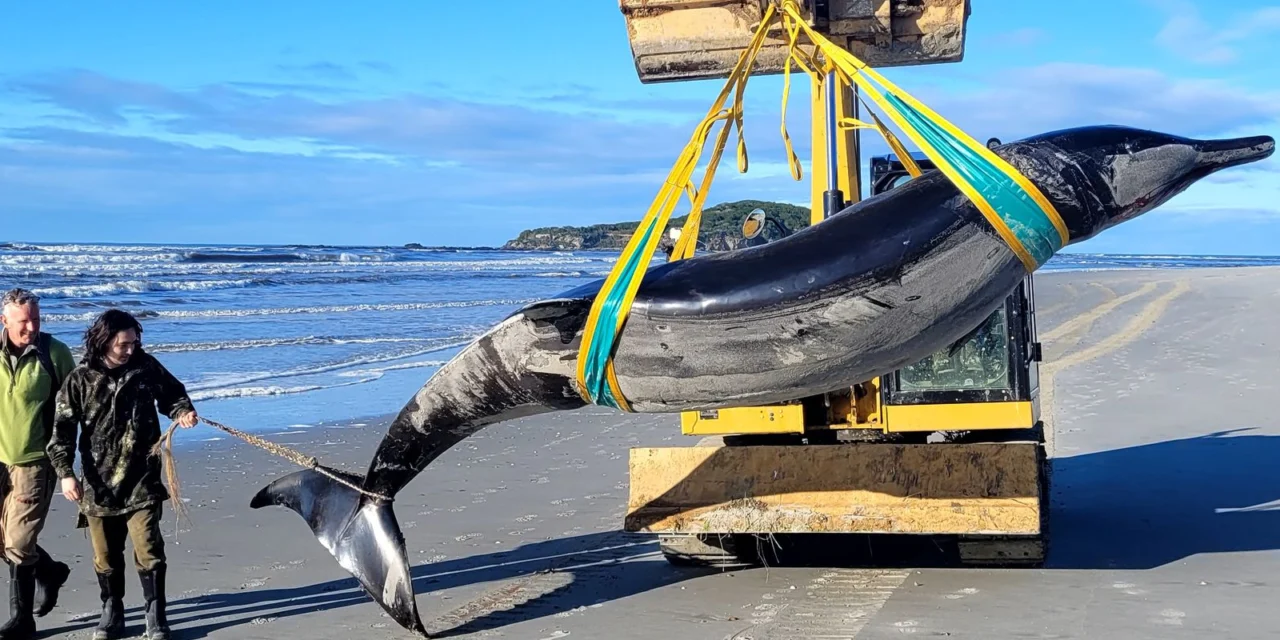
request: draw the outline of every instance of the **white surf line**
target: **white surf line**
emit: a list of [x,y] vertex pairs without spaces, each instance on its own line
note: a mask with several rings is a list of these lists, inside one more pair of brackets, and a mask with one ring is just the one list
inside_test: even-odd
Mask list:
[[181,342],[153,344],[146,348],[149,353],[185,353],[252,349],[295,346],[321,346],[360,345],[429,342],[434,338],[394,337],[371,337],[365,338],[353,337],[302,336],[296,337],[249,339],[204,342]]
[[[523,299],[487,299],[483,300],[411,303],[363,304],[332,306],[286,307],[243,309],[140,310],[133,313],[143,319],[160,320],[196,320],[216,318],[233,318],[238,319],[263,316],[287,316],[325,314],[340,314],[360,312],[414,311],[520,305],[536,302],[536,298]],[[50,313],[42,316],[46,322],[64,322],[91,321],[99,315],[100,311],[77,313]]]
[[804,588],[782,587],[764,595],[752,613],[754,624],[730,636],[731,640],[799,640],[804,639],[853,640],[884,605],[911,573],[907,570],[831,569],[810,580]]
[[346,361],[333,362],[326,364],[275,372],[253,374],[234,378],[204,380],[185,385],[188,391],[203,391],[229,388],[262,381],[296,377],[304,377],[348,369],[355,367],[411,358],[469,345],[474,338],[467,340],[433,346],[397,354],[387,354],[359,357]]

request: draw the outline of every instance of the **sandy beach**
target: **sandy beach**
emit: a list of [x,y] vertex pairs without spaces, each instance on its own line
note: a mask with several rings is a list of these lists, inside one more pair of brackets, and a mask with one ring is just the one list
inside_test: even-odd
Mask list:
[[[810,637],[871,639],[935,636],[962,638],[1256,638],[1280,636],[1280,623],[1267,615],[1280,590],[1272,581],[1280,570],[1280,519],[1267,507],[1280,496],[1280,427],[1272,403],[1280,394],[1275,370],[1280,360],[1280,268],[1239,268],[1053,273],[1037,276],[1038,327],[1045,350],[1042,376],[1054,463],[1051,552],[1045,569],[976,570],[912,565],[869,568],[776,567],[734,572],[674,568],[660,558],[654,538],[621,532],[629,446],[694,445],[697,439],[680,435],[678,415],[632,416],[597,408],[525,419],[492,427],[444,455],[399,495],[396,510],[407,540],[421,614],[430,631],[455,637],[755,640]],[[178,462],[193,523],[176,534],[172,508],[166,512],[171,623],[177,638],[408,638],[330,557],[295,513],[279,508],[251,511],[248,500],[265,483],[297,467],[229,437],[204,426],[179,434]],[[59,496],[40,542],[73,570],[57,609],[38,622],[44,637],[89,637],[100,610],[88,539],[74,524],[73,507]],[[363,472],[389,418],[263,434],[337,467]],[[141,634],[140,588],[131,573],[125,598],[131,634]],[[399,406],[378,406],[369,413],[394,412]]]

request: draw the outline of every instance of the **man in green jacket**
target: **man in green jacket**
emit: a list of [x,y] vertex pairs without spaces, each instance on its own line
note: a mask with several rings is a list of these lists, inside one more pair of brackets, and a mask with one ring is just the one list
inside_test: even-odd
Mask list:
[[0,640],[35,637],[34,615],[44,616],[56,605],[57,591],[67,579],[70,570],[66,564],[54,561],[36,542],[43,527],[58,480],[45,451],[52,429],[56,393],[75,365],[71,352],[65,344],[40,330],[39,298],[23,288],[6,292],[0,302],[0,316],[4,330],[0,338],[0,349],[3,353],[0,378],[6,392],[0,398],[0,484],[3,488],[3,499],[0,505],[0,533],[3,537],[4,560],[9,565],[11,618],[0,630]]
[[[143,590],[146,640],[168,640],[165,591],[167,562],[160,524],[163,502],[171,497],[161,479],[160,460],[150,452],[163,434],[157,410],[187,429],[195,425],[198,417],[184,386],[161,363],[141,348],[142,325],[130,314],[117,308],[104,311],[84,333],[85,352],[80,364],[70,374],[59,392],[53,434],[47,449],[65,497],[77,503],[88,527],[103,608],[93,639],[106,640],[121,637],[124,631],[125,539],[133,541],[133,561]],[[76,478],[73,463],[78,452],[84,477]]]

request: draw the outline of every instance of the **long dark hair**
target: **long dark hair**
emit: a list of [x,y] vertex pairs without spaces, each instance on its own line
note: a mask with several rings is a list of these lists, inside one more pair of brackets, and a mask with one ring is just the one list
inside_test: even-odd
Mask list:
[[131,329],[136,331],[140,340],[143,329],[141,325],[135,317],[126,311],[115,309],[109,309],[98,316],[85,332],[83,340],[85,352],[83,360],[87,362],[100,362],[102,358],[109,349],[116,334]]

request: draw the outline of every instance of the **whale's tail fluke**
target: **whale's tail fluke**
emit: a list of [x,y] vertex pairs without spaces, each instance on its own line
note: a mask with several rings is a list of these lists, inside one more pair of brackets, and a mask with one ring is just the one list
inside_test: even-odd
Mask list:
[[[526,307],[469,344],[431,376],[392,420],[363,477],[322,467],[285,475],[260,490],[251,501],[252,509],[283,505],[302,516],[319,541],[399,625],[427,637],[416,607],[404,539],[392,508],[394,497],[437,457],[487,425],[539,413],[583,407],[584,403],[570,385],[576,345],[572,340],[573,328],[585,315],[586,303],[577,299],[550,301]],[[526,367],[528,357],[534,354],[541,355],[543,370],[531,373]]]
[[[358,491],[319,472],[308,469],[281,477],[260,490],[249,504],[254,509],[275,505],[287,507],[302,516],[320,542],[346,570],[356,577],[364,589],[400,625],[425,637],[429,637],[419,617],[403,537],[390,502],[365,498]],[[329,469],[324,469],[357,486],[363,485],[363,477]]]

